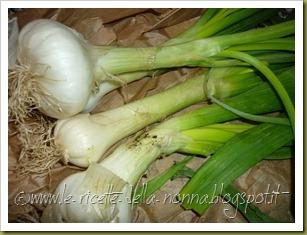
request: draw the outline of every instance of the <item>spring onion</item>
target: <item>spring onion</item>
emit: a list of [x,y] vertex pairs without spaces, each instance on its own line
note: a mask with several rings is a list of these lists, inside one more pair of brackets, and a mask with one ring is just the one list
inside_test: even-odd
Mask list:
[[64,153],[66,159],[70,162],[78,166],[87,167],[91,162],[96,162],[101,158],[105,151],[115,143],[125,137],[143,128],[152,123],[160,120],[173,113],[190,105],[200,102],[206,98],[202,86],[206,79],[206,73],[203,73],[196,77],[188,80],[176,86],[158,94],[151,96],[145,98],[108,111],[96,114],[79,114],[73,117],[67,119],[59,120],[56,125],[54,133],[55,143],[60,150]]
[[67,118],[80,112],[86,107],[92,92],[104,81],[116,78],[120,74],[130,72],[143,71],[183,66],[211,66],[206,60],[211,57],[232,46],[269,40],[287,36],[294,34],[294,20],[266,27],[233,34],[191,41],[184,43],[159,47],[135,48],[97,47],[84,40],[81,35],[68,27],[51,20],[42,19],[31,22],[21,30],[18,41],[18,57],[20,73],[15,73],[23,78],[24,87],[28,92],[28,102],[34,102],[45,115],[59,119]]

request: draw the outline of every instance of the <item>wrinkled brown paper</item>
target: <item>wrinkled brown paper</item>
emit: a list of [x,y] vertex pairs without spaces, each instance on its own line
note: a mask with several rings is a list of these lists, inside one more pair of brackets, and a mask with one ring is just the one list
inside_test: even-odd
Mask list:
[[[168,39],[177,35],[193,24],[204,10],[200,9],[27,9],[10,16],[10,18],[17,17],[20,29],[27,23],[37,18],[50,18],[61,22],[75,29],[84,35],[86,39],[97,45],[144,46],[153,46],[161,44]],[[17,194],[21,192],[30,193],[36,193],[53,192],[59,182],[69,175],[81,170],[77,167],[59,163],[46,175],[29,175],[21,179],[16,178],[16,170],[18,162],[19,146],[16,137],[10,137],[9,145],[9,222],[39,222],[43,207],[42,205],[34,205],[28,204],[23,206],[17,205],[14,200]],[[181,208],[180,204],[164,200],[167,195],[171,196],[177,194],[187,180],[179,178],[167,183],[156,193],[156,197],[160,199],[160,203],[145,203],[135,208],[134,222],[247,222],[239,212],[235,217],[231,218],[236,212],[232,206],[221,202],[214,204],[204,215],[199,216],[192,211]],[[132,83],[120,89],[107,94],[93,112],[99,112],[114,108],[145,96],[154,94],[171,86],[183,80],[197,69],[182,68],[154,78],[146,78]],[[272,190],[276,190],[279,184],[279,191],[292,192],[292,183],[291,160],[283,161],[263,161],[248,171],[236,181],[237,188],[250,194],[265,193],[269,184]],[[288,221],[293,221],[291,210],[293,201],[292,194],[283,194],[277,198],[276,204],[257,204],[261,210],[276,218]],[[144,182],[165,170],[175,162],[183,159],[183,155],[177,154],[172,155],[156,161],[148,170],[142,180]],[[197,169],[205,159],[195,158],[189,164],[190,168]]]

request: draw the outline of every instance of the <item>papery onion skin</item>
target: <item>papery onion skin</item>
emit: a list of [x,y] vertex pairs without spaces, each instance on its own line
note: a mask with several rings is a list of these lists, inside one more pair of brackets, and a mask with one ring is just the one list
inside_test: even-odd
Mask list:
[[43,222],[68,222],[72,223],[77,222],[89,222],[93,223],[104,222],[131,222],[132,203],[131,198],[131,194],[132,186],[130,185],[115,174],[102,166],[93,163],[86,171],[80,172],[72,175],[63,180],[59,185],[54,193],[54,197],[58,197],[58,201],[54,201],[47,206],[43,213],[41,220]]
[[24,27],[20,33],[18,41],[18,59],[20,64],[28,68],[32,74],[36,76],[37,88],[38,91],[33,94],[39,101],[38,106],[43,113],[54,118],[61,119],[69,117],[82,111],[88,100],[91,92],[92,80],[93,75],[90,55],[88,52],[89,46],[78,33],[60,23],[50,20],[44,19],[40,19],[31,22]]

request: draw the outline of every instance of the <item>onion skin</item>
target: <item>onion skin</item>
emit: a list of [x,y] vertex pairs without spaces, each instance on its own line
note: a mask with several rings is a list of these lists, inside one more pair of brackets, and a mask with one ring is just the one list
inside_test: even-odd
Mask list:
[[131,222],[132,206],[131,195],[132,186],[115,174],[102,166],[93,163],[86,171],[81,172],[71,175],[63,180],[58,186],[53,195],[58,199],[50,203],[43,212],[41,220],[43,222],[68,222],[72,223],[81,222],[89,222],[94,223],[103,222],[107,223],[112,222]]

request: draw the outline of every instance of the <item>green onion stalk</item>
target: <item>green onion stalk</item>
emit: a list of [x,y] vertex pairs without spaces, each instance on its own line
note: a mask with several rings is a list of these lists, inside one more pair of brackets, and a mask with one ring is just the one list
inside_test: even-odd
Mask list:
[[[71,195],[77,203],[62,204],[58,203],[48,205],[43,214],[42,222],[131,222],[132,195],[133,187],[154,160],[163,155],[167,155],[174,152],[187,152],[207,156],[215,151],[228,141],[255,128],[250,124],[215,124],[239,118],[235,114],[215,104],[185,113],[180,116],[171,118],[136,138],[121,145],[111,154],[101,162],[92,164],[86,171],[74,174],[65,179],[60,183],[55,192],[57,194]],[[258,114],[282,110],[282,104],[271,86],[265,82],[261,83],[245,92],[224,100],[228,104],[249,113]],[[294,70],[291,68],[278,74],[279,79],[292,97],[294,92]],[[91,201],[80,201],[81,196],[87,193],[95,198]]]
[[[220,35],[234,33],[247,30],[268,19],[277,13],[277,9],[207,9],[205,12],[193,26],[179,35],[167,41],[159,46],[165,46],[174,45],[194,40],[210,37],[218,33]],[[107,93],[121,86],[122,83],[126,84],[136,80],[138,80],[146,76],[154,76],[164,71],[151,70],[143,71],[120,74],[115,77],[115,79],[109,78],[111,79],[100,83],[92,94],[83,112],[90,112],[97,104],[100,99]],[[217,63],[212,62],[213,67],[229,65],[242,65],[239,61],[228,61],[221,61]],[[232,27],[226,32],[221,32],[227,27]],[[244,20],[244,25],[241,21]]]
[[283,37],[291,35],[294,33],[294,21],[289,21],[280,24],[233,34],[191,41],[185,43],[161,47],[137,48],[116,48],[97,50],[96,53],[97,61],[94,68],[95,72],[99,77],[103,77],[103,73],[106,72],[113,74],[117,74],[142,70],[150,70],[162,68],[166,68],[186,66],[208,66],[207,59],[218,54],[224,50],[232,46],[250,43],[254,43]]
[[269,19],[273,16],[277,14],[277,9],[219,9],[211,8],[206,10],[204,14],[200,18],[193,26],[177,36],[177,37],[169,40],[162,45],[173,45],[182,43],[198,39],[206,38],[215,35],[223,35],[236,33],[247,30],[253,28],[258,24],[265,21]]
[[[267,20],[278,13],[276,9],[207,9],[205,12],[195,24],[187,30],[174,38],[167,41],[159,46],[167,46],[174,45],[194,40],[206,38],[217,34],[220,35],[241,32],[253,28],[258,24]],[[147,70],[145,71],[125,73],[114,76],[110,76],[110,80],[104,81],[100,83],[90,97],[86,106],[83,111],[88,112],[92,111],[102,97],[107,93],[121,86],[121,84],[126,84],[136,80],[138,80],[146,76],[154,76],[163,72],[163,70]],[[240,65],[245,64],[236,60],[232,61],[220,61],[216,63],[211,63],[213,67],[236,65]],[[226,32],[222,31],[228,27],[232,27]]]
[[[236,60],[232,61],[216,60],[215,56],[219,54],[222,50],[229,48],[236,50],[250,51],[251,50],[279,50],[294,51],[294,40],[280,39],[280,41],[274,41],[273,39],[293,34],[293,22],[286,22],[278,25],[284,27],[283,30],[289,29],[288,33],[283,32],[279,32],[278,27],[272,26],[261,29],[256,29],[241,33],[237,33],[232,35],[227,35],[205,39],[195,40],[198,35],[207,36],[206,34],[199,34],[193,37],[194,41],[190,41],[180,44],[176,44],[177,39],[170,40],[169,43],[155,48],[113,48],[108,51],[103,50],[103,52],[98,53],[97,57],[102,58],[97,61],[96,71],[99,77],[105,77],[106,72],[113,75],[129,72],[133,72],[130,82],[138,73],[134,71],[143,70],[151,71],[156,69],[186,66],[217,67],[236,65],[243,65]],[[95,102],[86,110],[91,110],[95,105],[98,97],[102,97],[103,93],[95,96]],[[188,40],[188,37],[183,36],[177,38],[183,40]],[[241,48],[234,46],[243,44]],[[271,34],[271,30],[277,34]]]

